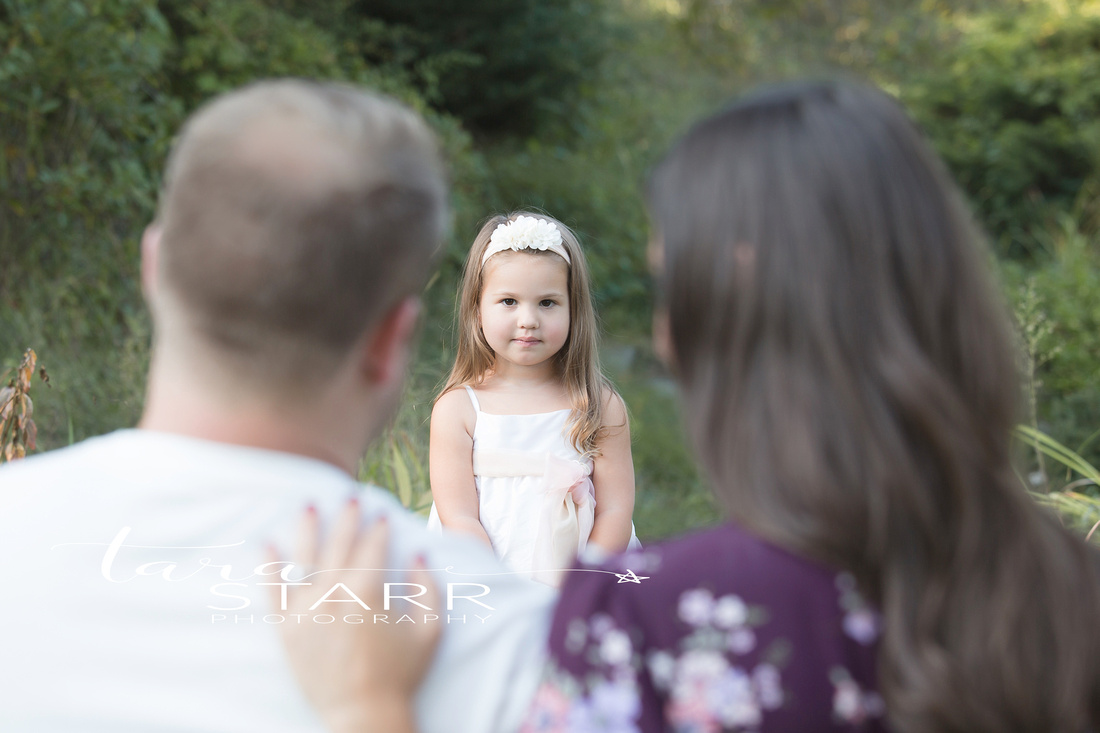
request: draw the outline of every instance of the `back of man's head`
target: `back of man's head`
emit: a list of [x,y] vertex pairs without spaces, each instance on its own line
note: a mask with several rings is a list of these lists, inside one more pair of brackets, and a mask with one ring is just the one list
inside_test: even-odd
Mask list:
[[187,123],[169,160],[158,219],[161,228],[155,308],[158,330],[182,328],[210,354],[257,386],[286,386],[308,376],[323,376],[390,307],[422,286],[445,230],[447,209],[443,168],[432,134],[416,114],[392,100],[342,85],[287,80],[258,83],[218,98],[201,108]]

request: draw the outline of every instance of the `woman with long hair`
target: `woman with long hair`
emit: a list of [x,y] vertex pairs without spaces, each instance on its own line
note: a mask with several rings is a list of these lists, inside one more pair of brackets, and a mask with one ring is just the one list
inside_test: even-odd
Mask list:
[[693,127],[664,158],[651,178],[652,256],[660,291],[655,339],[680,383],[690,439],[729,521],[717,528],[619,558],[602,573],[571,573],[564,583],[550,641],[550,664],[529,719],[529,730],[714,730],[763,731],[890,730],[905,733],[1100,731],[1100,593],[1095,552],[1034,504],[1011,469],[1011,437],[1020,392],[1011,324],[993,285],[981,236],[943,165],[897,103],[879,90],[840,81],[765,88]]

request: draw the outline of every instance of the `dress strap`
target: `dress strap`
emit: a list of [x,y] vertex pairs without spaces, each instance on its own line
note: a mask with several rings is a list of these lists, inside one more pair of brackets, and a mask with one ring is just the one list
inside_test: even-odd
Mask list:
[[475,411],[480,412],[480,406],[473,389],[469,385],[465,385],[465,388],[469,396],[475,410]]

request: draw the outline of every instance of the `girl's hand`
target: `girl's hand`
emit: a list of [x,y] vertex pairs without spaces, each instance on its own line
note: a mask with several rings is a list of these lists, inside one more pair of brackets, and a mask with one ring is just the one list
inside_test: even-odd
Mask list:
[[[419,685],[430,666],[442,629],[438,624],[374,624],[374,610],[383,608],[383,590],[389,530],[384,516],[364,532],[359,532],[360,520],[358,501],[351,499],[324,542],[319,546],[318,516],[311,506],[301,521],[294,565],[309,571],[308,585],[286,587],[285,612],[288,620],[280,626],[283,643],[300,686],[333,733],[399,732],[416,730],[412,702]],[[312,617],[329,613],[323,603],[315,612],[309,609],[340,582],[373,610],[369,611],[355,604],[341,603],[334,623],[316,623]],[[440,598],[430,575],[420,558],[405,580],[423,585],[428,591],[418,599],[435,609]],[[275,608],[283,608],[282,587],[272,586],[271,599]],[[339,588],[331,594],[334,599],[348,599],[348,594]],[[362,618],[363,623],[348,623],[343,617],[353,614]],[[270,562],[280,561],[274,549],[268,550]]]

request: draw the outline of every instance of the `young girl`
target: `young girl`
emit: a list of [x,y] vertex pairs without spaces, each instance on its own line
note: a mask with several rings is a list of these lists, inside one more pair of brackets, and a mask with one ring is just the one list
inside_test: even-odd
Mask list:
[[476,237],[466,262],[459,309],[459,340],[455,364],[431,414],[430,477],[434,501],[428,525],[467,533],[490,545],[508,567],[552,584],[578,553],[610,553],[639,545],[633,531],[634,478],[625,405],[598,368],[595,315],[590,301],[588,269],[577,239],[567,227],[550,217],[522,212],[490,219]]

